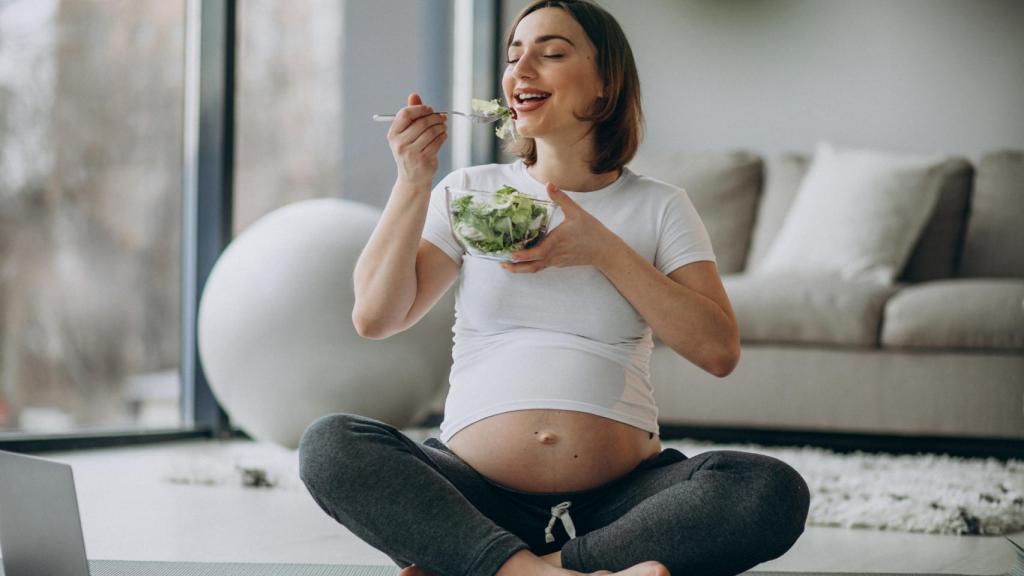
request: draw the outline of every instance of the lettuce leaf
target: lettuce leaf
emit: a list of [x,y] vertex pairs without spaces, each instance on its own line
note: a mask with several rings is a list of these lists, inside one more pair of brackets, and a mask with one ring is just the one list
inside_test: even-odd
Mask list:
[[505,185],[495,193],[493,197],[465,195],[453,200],[450,207],[454,232],[471,248],[489,254],[506,254],[525,248],[540,237],[548,224],[548,212],[542,204],[532,197],[521,193],[513,187]]
[[496,128],[495,133],[499,138],[504,139],[510,135],[515,139],[514,124],[510,107],[502,105],[499,99],[487,100],[473,98],[471,101],[471,110],[487,116],[498,116],[501,118],[500,125]]

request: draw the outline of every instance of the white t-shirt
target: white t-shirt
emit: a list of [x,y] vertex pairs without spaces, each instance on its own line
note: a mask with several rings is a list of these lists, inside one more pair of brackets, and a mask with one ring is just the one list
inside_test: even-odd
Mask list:
[[[484,418],[508,411],[543,408],[580,411],[595,414],[658,434],[657,411],[649,375],[649,362],[653,345],[651,330],[641,315],[594,266],[549,267],[534,273],[515,273],[504,270],[498,261],[466,255],[452,232],[445,204],[445,185],[490,191],[509,185],[533,197],[549,199],[545,186],[528,173],[522,159],[512,163],[475,166],[452,171],[433,189],[422,236],[462,266],[456,286],[453,361],[440,438],[445,444],[457,431]],[[565,193],[666,275],[683,265],[698,261],[715,261],[710,239],[685,190],[653,178],[637,175],[627,167],[617,181],[597,191]],[[565,217],[559,209],[552,218],[551,229],[555,228]]]

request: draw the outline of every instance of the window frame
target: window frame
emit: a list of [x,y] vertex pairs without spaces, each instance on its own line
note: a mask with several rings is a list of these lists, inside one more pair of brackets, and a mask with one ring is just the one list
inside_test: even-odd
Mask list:
[[215,262],[231,239],[234,160],[235,71],[237,16],[237,0],[186,0],[184,73],[184,131],[182,193],[181,276],[180,427],[137,430],[86,430],[59,434],[0,433],[0,449],[21,452],[46,452],[206,438],[249,437],[243,432],[233,427],[227,414],[213,395],[199,359],[196,332],[199,298]]
[[[237,0],[186,0],[184,71],[184,99],[181,266],[180,404],[181,426],[175,428],[86,430],[57,433],[0,432],[0,450],[27,452],[47,452],[185,440],[196,438],[250,438],[234,425],[211,391],[198,353],[197,324],[200,295],[216,261],[232,236],[235,141],[237,18]],[[461,21],[472,39],[465,86],[466,98],[489,92],[492,85],[500,84],[489,61],[498,56],[496,35],[501,9],[501,0],[444,0],[443,10],[426,9],[429,28],[447,29],[453,12],[462,12]],[[492,128],[468,133],[460,165],[486,163],[497,159]],[[450,85],[430,85],[427,89],[448,100]],[[427,37],[429,46],[449,40]],[[488,33],[479,33],[482,25]]]

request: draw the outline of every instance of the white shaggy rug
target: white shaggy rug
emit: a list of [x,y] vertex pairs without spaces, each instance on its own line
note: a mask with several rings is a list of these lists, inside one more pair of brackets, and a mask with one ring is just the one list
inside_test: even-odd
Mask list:
[[[819,448],[766,447],[750,444],[721,444],[685,439],[661,441],[663,448],[673,447],[691,457],[710,450],[738,450],[772,456],[788,463],[804,477],[811,491],[811,504],[807,523],[812,525],[942,534],[997,535],[1024,530],[1024,460],[999,461],[993,458],[963,458],[926,454],[913,455],[843,454]],[[237,486],[305,491],[298,474],[298,452],[268,443],[232,442],[218,443],[190,455],[173,458],[167,462],[164,477],[168,482],[217,486]],[[408,437],[421,443],[430,436],[439,437],[439,428],[403,429]]]

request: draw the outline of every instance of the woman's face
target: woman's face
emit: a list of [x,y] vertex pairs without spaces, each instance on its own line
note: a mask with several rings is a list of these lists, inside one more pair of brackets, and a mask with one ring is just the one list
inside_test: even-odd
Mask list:
[[[550,7],[538,10],[526,16],[518,25],[507,54],[508,63],[505,69],[502,81],[504,96],[514,110],[515,128],[520,135],[534,138],[557,134],[574,134],[585,132],[590,123],[577,120],[572,113],[585,114],[591,111],[597,98],[603,96],[602,83],[595,60],[596,50],[579,23],[565,10]],[[542,100],[521,100],[521,94],[537,94],[550,94]]]

